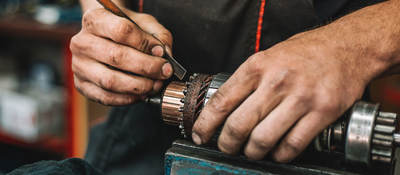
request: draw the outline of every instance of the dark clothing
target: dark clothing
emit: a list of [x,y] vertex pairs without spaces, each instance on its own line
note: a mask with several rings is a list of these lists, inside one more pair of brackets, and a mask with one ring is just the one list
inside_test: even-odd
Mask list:
[[100,171],[95,168],[91,166],[85,161],[81,159],[73,158],[69,159],[68,159],[61,161],[42,161],[27,165],[21,167],[8,174],[12,175],[100,175],[101,173]]
[[[361,0],[265,0],[264,14],[262,20],[262,28],[258,28],[260,15],[261,0],[236,1],[230,0],[175,0],[171,1],[161,0],[144,0],[144,12],[154,15],[165,27],[171,31],[174,37],[174,54],[187,69],[193,72],[205,73],[232,72],[251,55],[255,53],[257,31],[261,34],[259,45],[261,50],[266,49],[277,43],[282,41],[295,34],[312,28],[367,4]],[[162,124],[159,108],[143,103],[139,103],[130,106],[114,108],[110,114],[107,122],[92,129],[86,157],[87,162],[77,159],[69,159],[59,162],[50,161],[24,166],[10,174],[23,174],[29,172],[33,174],[97,174],[101,173],[108,174],[163,174],[163,154],[170,145],[172,141],[178,134],[176,129]],[[138,0],[132,1],[133,9],[137,8]]]

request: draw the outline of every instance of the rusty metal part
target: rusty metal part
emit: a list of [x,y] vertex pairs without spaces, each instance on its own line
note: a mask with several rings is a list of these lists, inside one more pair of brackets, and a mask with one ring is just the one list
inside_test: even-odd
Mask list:
[[185,103],[183,111],[184,117],[182,132],[182,133],[184,137],[191,136],[192,128],[200,112],[204,102],[204,95],[203,91],[205,91],[207,87],[203,85],[207,84],[208,83],[206,82],[211,80],[210,75],[202,74],[195,74],[190,77],[189,85],[188,83],[187,93],[186,96],[184,100]]

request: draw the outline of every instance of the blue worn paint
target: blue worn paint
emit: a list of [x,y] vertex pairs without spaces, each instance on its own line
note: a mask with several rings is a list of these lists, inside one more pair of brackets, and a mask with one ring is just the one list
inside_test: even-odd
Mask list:
[[179,162],[189,163],[200,166],[198,167],[200,168],[195,168],[191,167],[185,168],[180,169],[175,172],[177,175],[198,174],[211,174],[217,171],[223,171],[227,173],[234,174],[242,174],[249,175],[258,174],[256,173],[247,171],[247,170],[240,168],[236,168],[234,169],[230,167],[213,163],[201,160],[191,158],[183,157],[172,155],[167,155],[165,159],[165,171],[166,175],[170,175],[171,173],[172,163],[176,161]]

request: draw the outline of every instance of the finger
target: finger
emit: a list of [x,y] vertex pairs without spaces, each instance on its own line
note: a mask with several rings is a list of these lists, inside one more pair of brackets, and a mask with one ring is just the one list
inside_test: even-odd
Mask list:
[[297,120],[305,114],[308,109],[307,104],[302,101],[300,97],[294,96],[290,96],[285,99],[262,121],[255,127],[251,134],[248,142],[245,148],[245,155],[249,158],[254,160],[258,160],[263,158],[274,146],[278,141]]
[[280,103],[282,97],[279,93],[267,88],[259,88],[249,97],[230,115],[225,123],[221,133],[219,137],[218,144],[219,149],[223,152],[230,154],[235,154],[240,150],[241,146],[247,139],[249,135],[255,126],[275,107]]
[[118,43],[123,44],[129,46],[146,53],[150,54],[151,50],[154,46],[161,45],[160,41],[155,38],[150,34],[144,31],[138,26],[127,19],[122,17],[117,16],[108,11],[104,9],[100,8],[101,9],[96,9],[86,12],[82,20],[82,26],[83,30],[87,31],[101,37],[107,38],[112,40]]
[[135,19],[135,21],[142,29],[148,33],[153,35],[159,39],[162,43],[166,45],[170,48],[172,48],[173,40],[173,38],[171,32],[158,22],[157,19],[150,15],[143,13],[136,13],[132,11],[126,11],[127,15],[131,17],[131,19]]
[[301,153],[314,138],[325,128],[337,118],[333,117],[327,116],[316,112],[313,112],[308,114],[299,121],[284,138],[279,145],[274,151],[272,155],[273,159],[278,162],[289,162]]
[[102,104],[107,105],[124,105],[133,103],[144,98],[144,97],[139,96],[135,95],[121,94],[110,92],[103,89],[90,82],[81,80],[81,79],[76,76],[74,76],[74,83],[76,87],[82,94],[90,99]]
[[120,93],[124,93],[138,95],[143,95],[148,93],[153,90],[154,82],[153,80],[142,77],[132,75],[123,73],[119,71],[113,70],[102,64],[92,59],[86,58],[78,58],[74,57],[72,62],[72,66],[74,73],[84,80],[87,80],[91,82],[104,89],[115,92]]
[[215,131],[222,123],[229,114],[248,96],[255,90],[258,80],[256,80],[251,76],[246,75],[246,71],[241,71],[239,67],[239,70],[228,79],[213,95],[210,99],[207,104],[202,111],[195,123],[193,129],[192,137],[194,142],[197,144],[207,143]]
[[100,62],[110,65],[119,69],[148,77],[154,79],[164,79],[169,78],[172,74],[172,68],[170,64],[164,59],[159,57],[148,55],[146,54],[126,46],[120,45],[106,39],[83,33],[80,33],[72,38],[70,47],[74,55],[78,55],[86,57],[93,58]]

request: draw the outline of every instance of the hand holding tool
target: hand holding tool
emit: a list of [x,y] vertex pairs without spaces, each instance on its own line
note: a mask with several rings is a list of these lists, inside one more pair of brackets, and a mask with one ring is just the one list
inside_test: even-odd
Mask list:
[[169,62],[172,66],[174,73],[174,74],[177,78],[181,80],[184,79],[185,75],[186,75],[187,71],[182,65],[178,63],[178,61],[171,56],[166,50],[165,44],[159,39],[153,35],[145,31],[134,21],[128,16],[114,3],[110,0],[97,0],[105,9],[109,11],[118,16],[125,18],[134,24],[141,30],[146,33],[150,35],[154,38],[160,42],[160,44],[163,48],[164,54],[162,57],[168,60]]

